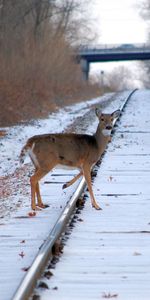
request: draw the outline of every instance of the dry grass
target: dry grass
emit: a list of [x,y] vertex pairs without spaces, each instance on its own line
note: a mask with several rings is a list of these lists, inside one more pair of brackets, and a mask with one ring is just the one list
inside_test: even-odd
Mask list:
[[6,60],[0,56],[1,71],[0,80],[0,102],[1,106],[0,115],[0,126],[6,126],[29,120],[33,118],[46,116],[46,114],[64,105],[90,98],[90,97],[98,95],[99,91],[97,85],[88,84],[83,81],[80,66],[73,61],[73,53],[69,46],[64,43],[59,41],[59,44],[55,43],[55,50],[50,43],[48,48],[42,49],[33,48],[26,50],[23,56],[20,56],[17,50],[11,53],[12,60]]
[[[22,121],[26,121],[33,118],[42,117],[61,106],[77,101],[90,98],[92,96],[97,94],[97,87],[88,85],[83,81],[80,66],[75,63],[73,50],[65,36],[64,29],[60,28],[56,30],[54,24],[46,19],[36,27],[37,18],[32,17],[39,13],[35,10],[33,15],[32,11],[26,18],[28,19],[21,18],[28,2],[24,2],[20,7],[20,1],[15,1],[15,6],[11,7],[11,1],[6,1],[3,5],[0,11],[1,15],[0,24],[0,64],[1,68],[0,77],[0,127],[15,124]],[[39,1],[39,9],[43,9],[40,4],[45,5],[46,2]],[[29,2],[34,3],[34,1]]]

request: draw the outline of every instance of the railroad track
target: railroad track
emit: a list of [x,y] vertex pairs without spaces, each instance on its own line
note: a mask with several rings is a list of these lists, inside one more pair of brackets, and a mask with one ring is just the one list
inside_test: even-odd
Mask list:
[[[84,192],[86,188],[86,183],[84,179],[84,177],[80,182],[76,190],[69,201],[66,205],[56,222],[53,228],[50,232],[46,240],[40,249],[30,268],[15,293],[12,299],[13,300],[24,300],[29,299],[36,285],[37,281],[40,277],[48,262],[48,261],[52,260],[53,256],[53,250],[55,246],[56,246],[62,235],[65,231],[69,222],[71,222],[72,219],[76,212],[77,206],[77,201],[82,197]],[[136,91],[136,89],[131,92],[130,92],[128,96],[125,100],[121,107],[119,107],[122,112],[125,108],[126,105],[129,100]]]

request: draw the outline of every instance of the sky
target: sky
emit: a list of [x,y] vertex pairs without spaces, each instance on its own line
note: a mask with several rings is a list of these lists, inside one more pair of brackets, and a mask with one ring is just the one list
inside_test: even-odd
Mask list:
[[142,43],[146,41],[146,24],[140,16],[138,8],[138,3],[140,4],[143,0],[96,0],[96,8],[97,8],[95,13],[97,22],[97,28],[99,28],[99,42],[104,43]]
[[[137,44],[146,42],[146,23],[140,16],[139,10],[138,8],[143,1],[144,0],[95,0],[95,11],[94,13],[96,21],[96,25],[98,37],[98,44],[132,44],[136,43]],[[101,72],[101,70],[106,71],[112,70],[115,66],[124,65],[130,68],[137,69],[135,62],[116,62],[118,63],[112,62],[114,63],[105,63],[91,64],[90,68],[91,74],[96,71]]]

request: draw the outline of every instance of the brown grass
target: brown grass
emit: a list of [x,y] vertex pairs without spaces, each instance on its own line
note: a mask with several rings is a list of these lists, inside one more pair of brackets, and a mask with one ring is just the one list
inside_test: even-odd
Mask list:
[[[20,2],[16,2],[16,7],[12,8],[9,4],[3,12],[4,18],[4,25],[0,23],[1,27],[0,38],[0,63],[1,68],[0,77],[0,127],[5,126],[12,125],[22,121],[27,121],[33,118],[37,118],[45,116],[50,112],[62,106],[79,100],[88,99],[92,96],[97,94],[97,86],[88,84],[83,81],[80,66],[75,61],[75,54],[64,34],[60,28],[59,34],[56,34],[52,24],[46,20],[40,24],[36,29],[32,15],[28,16],[27,22],[22,21],[16,28],[18,17],[17,9],[24,9],[18,6]],[[35,32],[37,28],[39,28],[35,34]],[[14,21],[16,17],[16,22]]]
[[1,68],[2,72],[0,76],[0,103],[1,107],[0,114],[0,127],[5,126],[12,125],[22,121],[27,121],[33,118],[37,118],[45,116],[50,112],[60,107],[95,96],[100,92],[97,86],[90,84],[83,81],[80,66],[75,63],[73,59],[74,57],[74,53],[64,41],[55,44],[55,50],[50,43],[46,49],[38,49],[37,45],[35,48],[26,50],[22,58],[17,51],[11,54],[12,60],[0,59]]

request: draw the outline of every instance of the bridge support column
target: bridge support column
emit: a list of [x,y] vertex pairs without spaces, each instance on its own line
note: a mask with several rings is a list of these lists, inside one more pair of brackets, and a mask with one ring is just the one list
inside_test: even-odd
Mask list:
[[84,80],[88,80],[89,75],[89,71],[90,67],[89,69],[89,63],[86,59],[82,58],[80,61],[81,67],[83,74],[83,76]]

